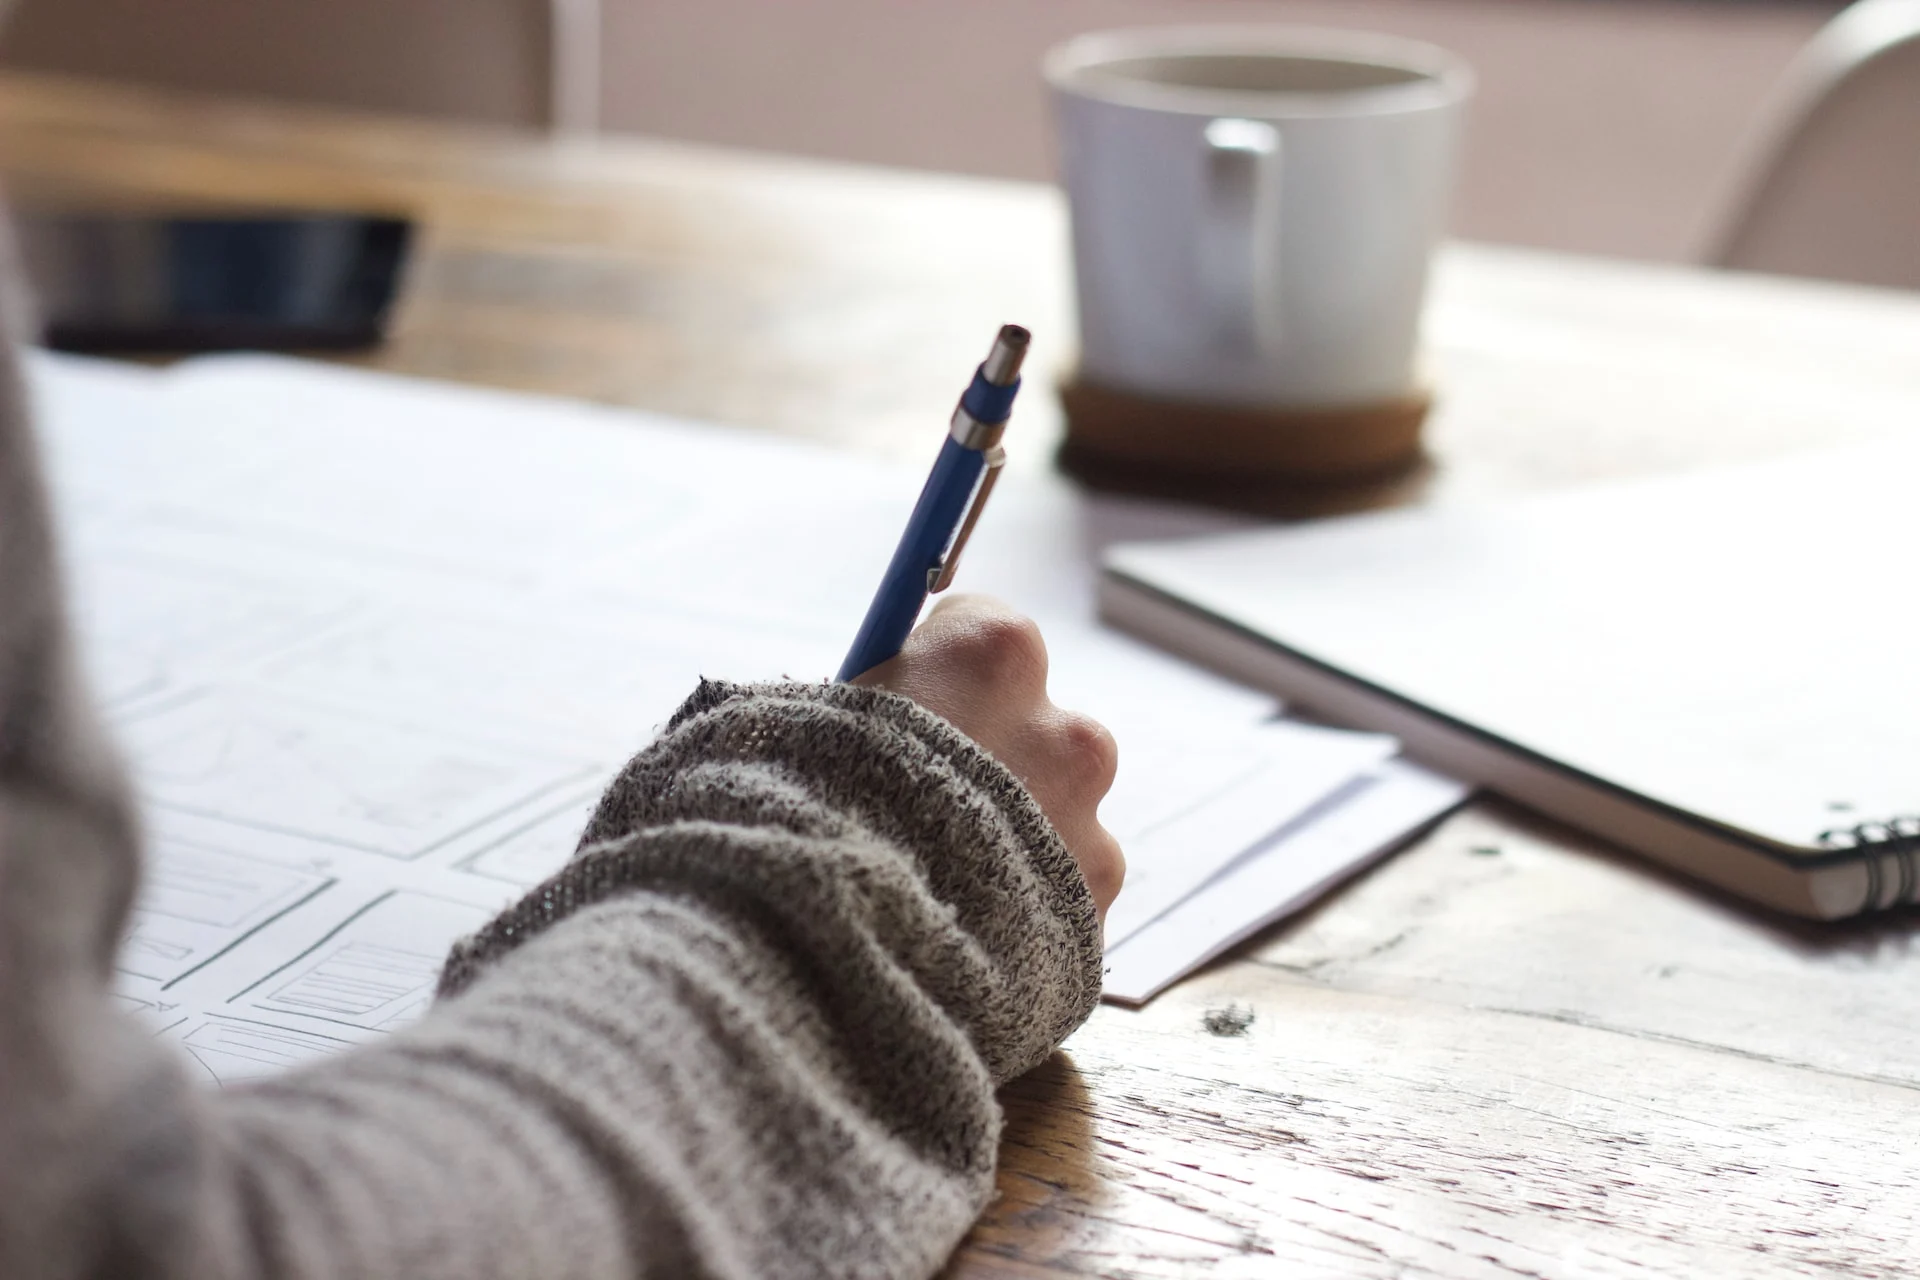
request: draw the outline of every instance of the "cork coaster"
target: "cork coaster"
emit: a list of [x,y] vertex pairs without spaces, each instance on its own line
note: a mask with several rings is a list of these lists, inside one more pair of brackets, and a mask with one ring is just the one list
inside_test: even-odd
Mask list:
[[1432,394],[1424,387],[1393,401],[1339,408],[1281,409],[1171,401],[1115,390],[1069,377],[1058,387],[1068,427],[1057,458],[1062,469],[1095,486],[1245,507],[1264,494],[1335,488],[1373,489],[1406,478],[1422,466],[1421,429],[1431,406]]

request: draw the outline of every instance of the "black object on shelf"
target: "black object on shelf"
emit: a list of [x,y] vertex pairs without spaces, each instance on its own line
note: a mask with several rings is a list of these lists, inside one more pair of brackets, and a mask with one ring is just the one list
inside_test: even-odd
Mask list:
[[400,218],[319,213],[201,216],[74,213],[24,214],[17,220],[23,263],[33,288],[44,344],[54,349],[93,353],[168,353],[221,350],[350,350],[376,346],[383,338],[413,234],[410,222]]

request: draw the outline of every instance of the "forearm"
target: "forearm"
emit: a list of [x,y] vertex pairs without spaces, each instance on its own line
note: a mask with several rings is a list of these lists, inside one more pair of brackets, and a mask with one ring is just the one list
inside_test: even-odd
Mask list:
[[456,954],[445,985],[454,993],[425,1023],[386,1048],[259,1087],[233,1100],[237,1145],[263,1177],[289,1153],[328,1148],[326,1178],[278,1177],[255,1238],[302,1239],[299,1254],[329,1259],[315,1225],[348,1222],[374,1270],[404,1258],[408,1275],[630,1274],[688,1276],[925,1275],[937,1268],[989,1196],[999,1123],[993,1085],[1036,1061],[1092,1008],[1099,959],[1085,886],[1023,791],[961,736],[900,699],[845,688],[791,687],[750,693],[708,685],[607,793],[576,862]]
[[751,694],[709,686],[610,791],[588,835],[596,841],[564,873],[455,954],[442,1001],[423,1022],[377,1046],[220,1096],[193,1093],[151,1041],[128,1045],[121,1090],[76,1110],[94,1146],[63,1243],[111,1214],[116,1275],[519,1277],[529,1275],[926,1275],[935,1270],[989,1196],[999,1121],[993,1085],[1037,1061],[1093,1007],[1100,965],[1092,904],[1073,864],[1020,786],[956,732],[896,697],[818,685]]
[[943,1053],[918,1044],[916,1091],[875,1089],[851,1059],[887,1050],[822,1018],[808,979],[708,913],[651,892],[625,895],[587,911],[514,955],[438,1016],[389,1046],[248,1091],[223,1107],[234,1166],[256,1208],[247,1238],[264,1248],[239,1260],[234,1273],[308,1275],[404,1274],[410,1277],[930,1275],[985,1201],[998,1125],[979,1060],[950,1040]]

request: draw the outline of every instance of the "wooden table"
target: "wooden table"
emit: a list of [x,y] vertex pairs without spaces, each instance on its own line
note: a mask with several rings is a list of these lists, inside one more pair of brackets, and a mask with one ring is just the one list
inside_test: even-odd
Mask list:
[[[952,1265],[952,1275],[1474,1276],[1920,1274],[1920,914],[1819,928],[1754,914],[1496,801],[1477,803],[1315,911],[1269,933],[1138,1013],[1104,1007],[1048,1066],[1010,1088],[999,1198]],[[1036,328],[1042,370],[1070,357],[1064,220],[1047,189],[845,168],[640,142],[565,145],[417,123],[163,97],[49,79],[0,79],[0,161],[16,198],[400,208],[427,231],[392,344],[366,364],[722,419],[916,459],[991,327],[1015,317]],[[1920,422],[1920,301],[1913,297],[1459,246],[1441,261],[1429,332],[1441,408],[1432,426],[1434,472],[1395,498],[1447,503],[1798,448]],[[1024,400],[1016,467],[1046,467],[1059,422],[1045,395]],[[1914,627],[1913,583],[1851,606],[1865,624]],[[1235,1003],[1256,1015],[1244,1035],[1210,1035],[1203,1014]]]

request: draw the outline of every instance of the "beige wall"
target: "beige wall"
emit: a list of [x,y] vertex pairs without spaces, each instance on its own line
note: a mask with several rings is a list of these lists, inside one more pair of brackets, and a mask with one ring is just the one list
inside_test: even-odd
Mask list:
[[1745,124],[1787,61],[1837,5],[1646,0],[1015,0],[815,0],[787,5],[764,0],[606,0],[604,118],[609,126],[724,143],[967,172],[1037,178],[1051,174],[1045,105],[1034,68],[1045,46],[1071,33],[1103,26],[1181,20],[1276,21],[1388,31],[1444,44],[1475,64],[1481,80],[1456,213],[1457,230],[1476,238],[1653,258],[1694,258],[1706,242]]
[[[1656,258],[1695,258],[1709,236],[1744,129],[1775,77],[1836,4],[1766,0],[604,0],[601,114],[607,128],[855,160],[1039,179],[1051,173],[1045,105],[1034,67],[1047,44],[1074,32],[1108,25],[1185,20],[1277,21],[1383,30],[1435,41],[1468,57],[1482,78],[1454,225],[1465,236],[1567,249]],[[173,84],[533,125],[546,120],[548,0],[16,0],[19,15],[0,45],[0,62],[86,71]]]
[[540,126],[548,116],[547,0],[11,0],[12,13],[0,42],[0,64],[87,73],[180,87],[281,97],[404,112]]

